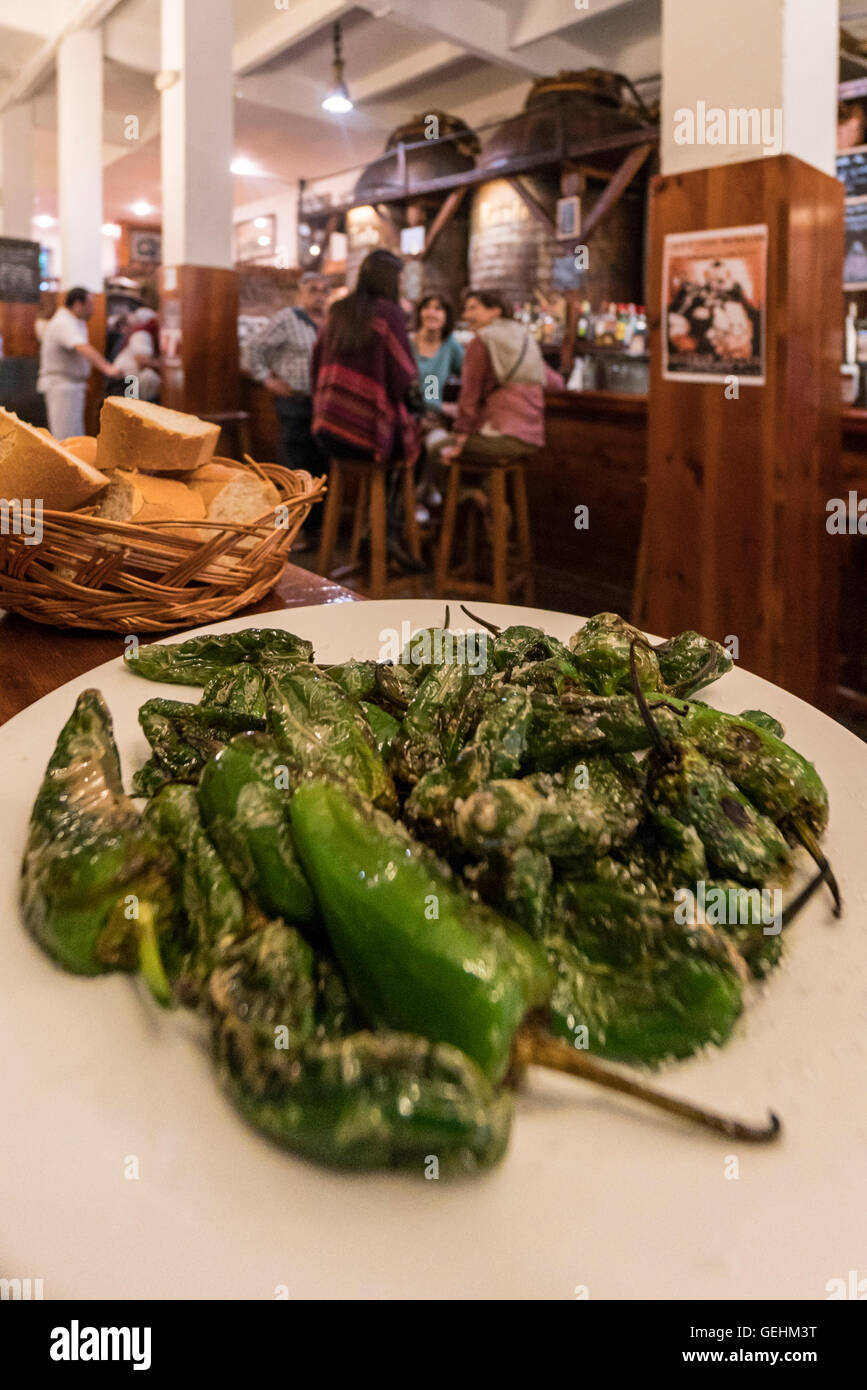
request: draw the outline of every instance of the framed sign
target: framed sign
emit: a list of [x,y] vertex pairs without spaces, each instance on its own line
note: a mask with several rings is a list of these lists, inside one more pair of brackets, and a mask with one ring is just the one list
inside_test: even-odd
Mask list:
[[235,260],[239,262],[247,262],[272,258],[276,251],[276,214],[268,214],[237,223],[235,227]]
[[662,286],[663,324],[663,378],[671,380],[724,384],[733,375],[745,384],[763,385],[765,381],[766,296],[768,225],[755,225],[666,235],[664,242]]
[[38,303],[40,298],[40,243],[28,240],[0,236],[0,301],[11,303]]
[[130,228],[129,233],[129,256],[130,262],[150,265],[158,265],[161,261],[161,232],[151,230]]
[[575,238],[580,235],[581,219],[581,199],[576,195],[558,198],[556,209],[556,235],[558,240],[566,240]]
[[843,287],[845,291],[867,289],[867,196],[845,199],[845,256],[844,260]]
[[840,153],[836,156],[836,177],[845,184],[847,199],[867,195],[867,146],[859,145]]

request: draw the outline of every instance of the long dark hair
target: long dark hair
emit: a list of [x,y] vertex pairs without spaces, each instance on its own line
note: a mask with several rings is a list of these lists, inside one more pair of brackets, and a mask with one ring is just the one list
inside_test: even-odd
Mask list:
[[384,299],[396,304],[399,302],[399,283],[402,263],[399,257],[384,249],[380,248],[369,253],[362,263],[354,291],[331,306],[326,329],[330,350],[339,353],[351,353],[362,349],[369,341],[376,300]]
[[427,305],[436,302],[443,309],[445,320],[441,335],[443,343],[451,334],[454,327],[454,312],[451,302],[441,294],[435,293],[429,293],[420,300],[416,307],[416,317],[415,326],[417,331],[422,328],[422,312]]
[[499,308],[504,319],[512,318],[512,310],[503,297],[497,292],[468,288],[464,294],[464,305],[469,298],[477,299],[486,309]]

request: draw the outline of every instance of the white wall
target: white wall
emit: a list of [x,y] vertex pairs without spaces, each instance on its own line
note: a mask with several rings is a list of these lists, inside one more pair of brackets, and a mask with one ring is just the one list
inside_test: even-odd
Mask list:
[[[31,225],[31,238],[50,250],[50,275],[57,277],[62,287],[67,290],[71,286],[64,276],[59,227],[47,228]],[[101,273],[103,278],[115,275],[117,271],[117,254],[118,243],[116,239],[105,236],[100,236],[100,253]]]
[[298,186],[281,184],[274,194],[234,208],[232,222],[236,224],[260,216],[276,215],[276,231],[277,263],[286,268],[294,268],[298,265],[297,250],[297,204]]

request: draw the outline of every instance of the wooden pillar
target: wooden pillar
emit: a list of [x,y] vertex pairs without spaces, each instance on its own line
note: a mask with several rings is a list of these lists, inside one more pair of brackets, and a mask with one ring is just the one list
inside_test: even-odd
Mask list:
[[162,269],[160,298],[161,348],[163,360],[161,402],[170,408],[196,413],[209,413],[238,408],[240,387],[238,337],[238,278],[235,270],[191,265]]
[[[90,435],[98,434],[100,413],[105,394],[106,379],[100,371],[93,367],[89,378],[85,406],[85,432]],[[92,295],[94,305],[93,312],[87,323],[89,343],[105,356],[106,344],[106,295],[100,292]]]
[[[836,597],[840,542],[826,530],[828,500],[840,495],[840,373],[842,330],[839,308],[843,250],[843,186],[835,179],[790,154],[657,177],[652,184],[650,247],[651,368],[647,495],[634,617],[647,631],[666,636],[691,626],[720,640],[736,636],[740,664],[810,701],[830,708],[836,677]],[[661,301],[664,240],[666,234],[758,225],[768,226],[765,386],[739,384],[737,398],[722,384],[662,379],[662,344],[667,312]]]

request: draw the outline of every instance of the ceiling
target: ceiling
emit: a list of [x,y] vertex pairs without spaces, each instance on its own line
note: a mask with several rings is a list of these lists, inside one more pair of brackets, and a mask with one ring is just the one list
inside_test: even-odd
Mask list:
[[[637,81],[659,72],[661,0],[593,0],[588,11],[577,10],[571,0],[367,0],[356,4],[322,0],[234,0],[235,155],[247,158],[258,173],[234,179],[235,205],[252,202],[299,181],[363,164],[382,150],[389,131],[415,114],[443,108],[477,127],[517,112],[534,77],[593,65],[618,70]],[[67,27],[102,27],[104,46],[104,217],[109,221],[131,220],[130,205],[140,199],[160,207],[159,99],[152,82],[160,67],[159,0],[44,0],[25,6],[21,0],[0,0],[0,105],[31,100],[35,119],[35,212],[56,214],[56,46]],[[320,110],[331,76],[333,22],[342,20],[346,77],[356,109],[342,118]],[[132,147],[123,137],[123,118],[132,111],[140,118],[140,140]]]

